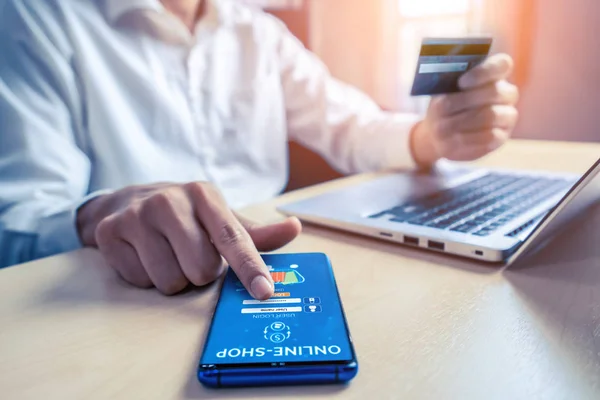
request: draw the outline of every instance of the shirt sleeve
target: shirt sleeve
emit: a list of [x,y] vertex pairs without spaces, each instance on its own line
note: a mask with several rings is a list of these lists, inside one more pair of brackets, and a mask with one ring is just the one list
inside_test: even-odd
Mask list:
[[90,160],[76,144],[76,135],[81,134],[82,124],[81,100],[69,54],[53,33],[61,31],[50,29],[41,22],[39,17],[26,10],[25,2],[11,2],[1,11],[0,24],[0,123],[0,267],[19,263],[81,247],[75,224],[75,212],[78,206],[94,195],[86,197],[90,176]]
[[282,83],[286,105],[289,137],[319,153],[335,168],[344,173],[370,172],[385,169],[410,169],[416,167],[410,148],[410,131],[422,118],[416,114],[384,112],[365,94],[353,87],[333,78],[324,64],[314,54],[309,51],[281,24],[281,37],[278,51],[281,69]]

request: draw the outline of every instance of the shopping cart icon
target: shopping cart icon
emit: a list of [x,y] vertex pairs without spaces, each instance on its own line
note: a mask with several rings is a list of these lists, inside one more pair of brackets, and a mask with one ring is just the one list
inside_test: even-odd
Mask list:
[[[270,271],[270,274],[273,280],[276,285],[288,285],[299,284],[305,282],[305,278],[296,270],[289,269],[289,270]],[[238,277],[235,283],[237,287],[243,288],[243,284],[241,282]]]
[[289,269],[291,270],[275,271],[271,271],[270,273],[273,280],[275,284],[289,285],[293,284],[297,284],[304,283],[305,279],[298,271]]

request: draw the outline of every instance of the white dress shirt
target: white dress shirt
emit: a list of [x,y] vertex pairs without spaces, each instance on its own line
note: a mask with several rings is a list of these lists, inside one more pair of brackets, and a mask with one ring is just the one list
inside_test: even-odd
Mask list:
[[295,140],[320,153],[338,170],[348,173],[413,166],[408,144],[409,132],[419,116],[382,112],[366,95],[331,77],[323,64],[294,38],[281,22],[271,16],[229,0],[214,0],[192,35],[180,21],[166,11],[158,0],[0,0],[0,267],[81,247],[75,225],[75,209],[93,196],[130,185],[163,182],[211,181],[220,188],[232,209],[271,198],[284,189],[288,175],[287,139]]

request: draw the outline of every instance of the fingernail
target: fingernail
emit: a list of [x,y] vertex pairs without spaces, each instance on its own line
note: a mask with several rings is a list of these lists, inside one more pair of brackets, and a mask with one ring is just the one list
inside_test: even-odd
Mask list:
[[469,80],[469,76],[467,75],[462,75],[459,79],[458,84],[460,88],[464,88],[463,89],[468,87],[470,83]]
[[264,276],[260,275],[255,277],[251,283],[250,288],[254,297],[257,299],[267,299],[272,295],[273,291],[273,286]]

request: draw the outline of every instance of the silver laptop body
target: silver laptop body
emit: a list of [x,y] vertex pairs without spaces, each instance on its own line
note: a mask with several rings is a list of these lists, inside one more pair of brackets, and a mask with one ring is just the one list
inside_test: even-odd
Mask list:
[[511,264],[524,252],[538,247],[569,221],[600,199],[600,158],[583,176],[540,172],[474,168],[452,163],[441,163],[430,173],[409,173],[391,174],[366,182],[281,206],[278,210],[287,215],[296,216],[305,221],[419,248],[471,258],[493,263]]

